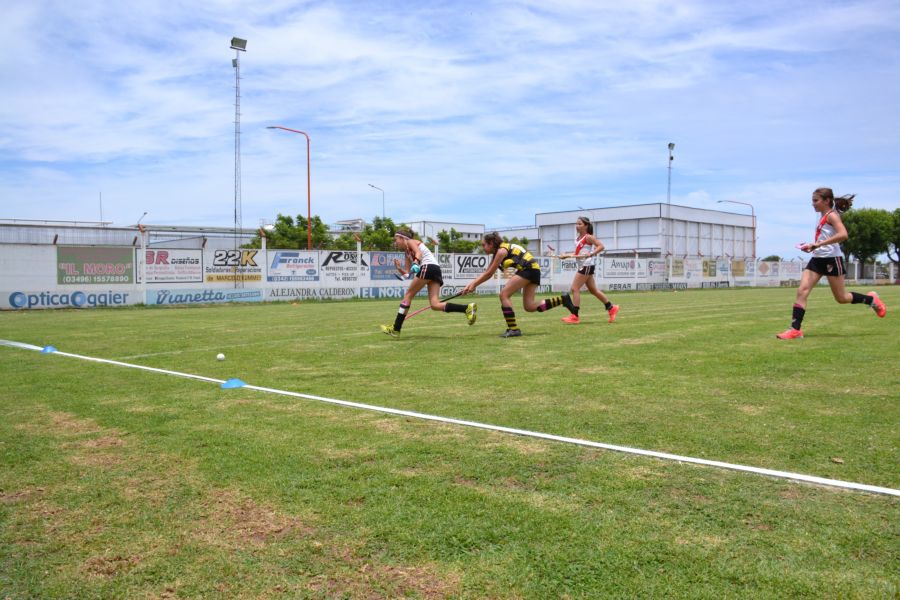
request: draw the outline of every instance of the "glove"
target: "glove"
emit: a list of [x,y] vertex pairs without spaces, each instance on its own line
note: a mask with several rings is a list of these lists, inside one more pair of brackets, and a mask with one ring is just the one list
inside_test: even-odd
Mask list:
[[420,265],[414,263],[411,267],[410,269],[410,273],[414,274],[412,275],[417,275],[420,271]]

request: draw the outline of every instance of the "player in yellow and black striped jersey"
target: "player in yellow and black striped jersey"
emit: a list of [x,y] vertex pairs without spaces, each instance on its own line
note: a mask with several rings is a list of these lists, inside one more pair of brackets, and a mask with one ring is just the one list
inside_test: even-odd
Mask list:
[[535,294],[540,282],[540,266],[531,253],[520,245],[503,241],[499,233],[493,232],[484,236],[482,246],[485,253],[493,255],[493,260],[483,274],[463,288],[463,295],[472,293],[480,285],[489,279],[498,270],[515,269],[515,273],[506,283],[500,293],[501,308],[508,328],[500,337],[517,337],[523,335],[517,324],[511,300],[512,295],[522,289],[523,305],[526,312],[544,312],[562,304],[572,313],[573,305],[568,293],[547,299],[539,303],[535,301]]

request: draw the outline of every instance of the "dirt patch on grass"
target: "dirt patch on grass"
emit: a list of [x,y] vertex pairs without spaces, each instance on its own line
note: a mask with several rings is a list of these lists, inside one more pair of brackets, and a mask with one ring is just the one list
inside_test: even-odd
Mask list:
[[765,412],[765,407],[752,405],[738,405],[737,410],[743,413],[753,416],[757,416]]
[[261,505],[234,490],[214,490],[201,502],[204,515],[199,522],[195,534],[204,542],[212,546],[240,549],[247,547],[260,546],[272,541],[288,536],[311,536],[315,534],[315,529],[297,518],[287,516],[267,506]]
[[85,561],[82,566],[82,571],[92,576],[106,578],[110,578],[129,570],[140,562],[140,557],[135,555],[131,556],[124,556],[114,555],[112,556],[98,556],[92,557]]
[[397,566],[393,565],[376,565],[366,562],[360,564],[350,556],[346,556],[351,568],[335,574],[318,576],[313,579],[309,587],[314,592],[329,597],[346,597],[368,600],[403,597],[417,597],[429,599],[439,599],[458,596],[461,577],[458,573],[442,574],[432,565]]
[[21,490],[15,491],[0,490],[0,503],[5,503],[29,502],[43,495],[45,490],[39,486],[34,488],[25,488]]

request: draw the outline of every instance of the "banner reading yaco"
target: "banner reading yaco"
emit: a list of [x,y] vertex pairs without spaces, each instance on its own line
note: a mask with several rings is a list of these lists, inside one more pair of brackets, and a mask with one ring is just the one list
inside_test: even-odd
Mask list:
[[485,271],[491,261],[491,257],[487,255],[458,255],[453,255],[453,279],[474,279]]
[[257,262],[258,250],[243,249],[245,250],[214,250],[212,264],[205,267],[206,283],[240,282],[262,282],[262,268]]
[[395,280],[398,273],[393,262],[395,258],[400,261],[401,267],[405,265],[405,254],[398,252],[371,252],[370,255],[371,280]]
[[333,251],[323,253],[325,258],[322,260],[321,269],[324,282],[330,283],[356,282],[358,277],[365,281],[368,271],[368,265],[363,257],[355,251]]
[[134,283],[134,255],[131,248],[96,247],[73,247],[59,246],[57,250],[57,284],[129,284]]
[[[202,250],[181,249],[153,250],[147,249],[145,253],[145,262],[146,282],[151,283],[203,283]],[[137,282],[141,282],[140,268],[136,270]],[[140,249],[135,249],[136,255],[139,259]]]
[[319,281],[318,253],[314,251],[288,251],[278,250],[267,254],[273,258],[270,262],[266,281],[273,282],[302,281]]

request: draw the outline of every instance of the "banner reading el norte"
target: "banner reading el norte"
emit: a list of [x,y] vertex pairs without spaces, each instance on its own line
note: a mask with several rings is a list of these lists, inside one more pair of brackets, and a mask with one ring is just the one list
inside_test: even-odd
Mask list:
[[131,248],[123,247],[93,247],[59,246],[57,250],[57,284],[64,284],[129,284],[134,283],[134,256]]

